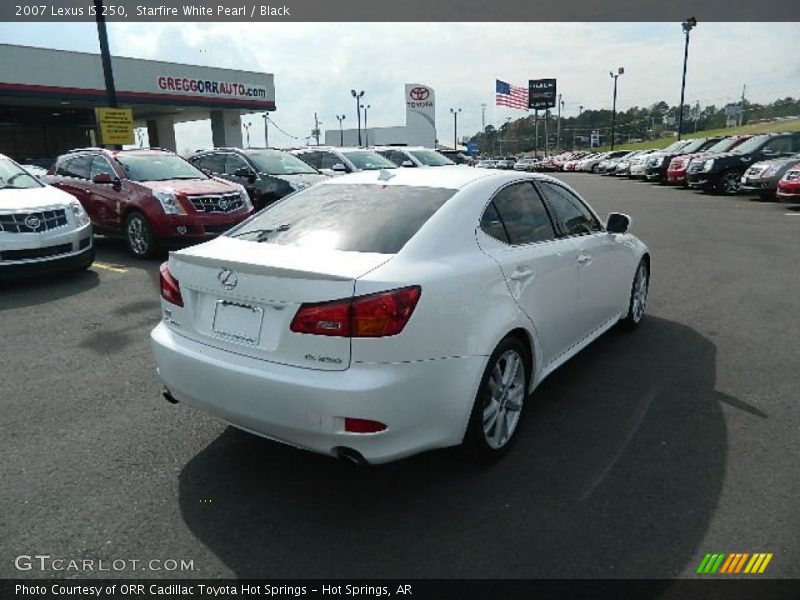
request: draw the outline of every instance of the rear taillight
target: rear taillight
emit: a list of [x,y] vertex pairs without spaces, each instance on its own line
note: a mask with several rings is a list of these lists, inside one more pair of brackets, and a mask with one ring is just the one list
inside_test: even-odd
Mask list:
[[182,296],[180,290],[179,283],[168,270],[168,262],[163,262],[160,268],[160,283],[161,297],[168,302],[177,306],[182,307],[184,306]]
[[421,289],[418,285],[411,287],[338,301],[301,305],[290,326],[292,332],[320,335],[346,337],[382,337],[400,334],[412,315],[421,294]]

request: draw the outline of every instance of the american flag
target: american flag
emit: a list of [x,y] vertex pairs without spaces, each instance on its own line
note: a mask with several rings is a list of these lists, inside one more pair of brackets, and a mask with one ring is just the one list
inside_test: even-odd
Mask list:
[[523,87],[518,87],[500,80],[496,80],[496,105],[500,105],[518,109],[528,110],[528,89]]

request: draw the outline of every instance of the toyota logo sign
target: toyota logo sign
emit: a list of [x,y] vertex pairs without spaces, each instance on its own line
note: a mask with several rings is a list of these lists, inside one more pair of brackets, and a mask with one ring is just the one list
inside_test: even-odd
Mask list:
[[413,87],[409,92],[409,96],[416,101],[421,101],[425,100],[429,97],[430,91],[427,87]]

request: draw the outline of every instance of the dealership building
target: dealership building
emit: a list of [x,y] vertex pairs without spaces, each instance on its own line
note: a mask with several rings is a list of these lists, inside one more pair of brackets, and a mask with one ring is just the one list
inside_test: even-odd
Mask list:
[[[361,138],[362,145],[395,145],[422,146],[436,149],[435,94],[433,89],[426,85],[410,83],[405,85],[404,101],[406,108],[406,124],[402,126],[364,128],[362,120]],[[328,129],[325,133],[325,144],[332,146],[358,146],[358,128]]]
[[[107,106],[104,77],[100,55],[5,44],[0,44],[0,152],[21,161],[50,159],[71,148],[97,145],[95,108]],[[132,109],[135,127],[146,127],[150,145],[177,151],[174,125],[179,122],[210,119],[214,146],[242,146],[241,114],[275,110],[274,76],[270,74],[119,57],[113,57],[112,62],[118,106]]]

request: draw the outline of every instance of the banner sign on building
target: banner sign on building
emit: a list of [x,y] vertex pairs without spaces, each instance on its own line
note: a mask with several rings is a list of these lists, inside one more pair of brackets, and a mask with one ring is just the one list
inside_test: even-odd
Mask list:
[[529,109],[540,110],[545,110],[556,106],[556,79],[539,79],[537,80],[529,80],[529,92],[528,105]]
[[100,143],[103,145],[117,145],[134,144],[133,118],[132,109],[128,108],[95,108],[97,124],[100,136]]

